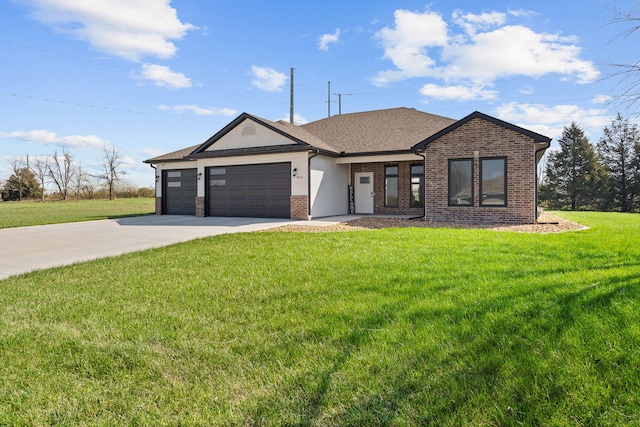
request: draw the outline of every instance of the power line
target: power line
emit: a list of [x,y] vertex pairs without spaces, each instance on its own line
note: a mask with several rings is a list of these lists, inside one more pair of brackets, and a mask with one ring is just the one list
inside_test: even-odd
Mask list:
[[83,103],[75,101],[61,99],[47,98],[15,93],[8,93],[7,96],[9,96],[36,101],[56,103],[79,107],[88,107],[90,108],[111,111],[127,114],[136,114],[167,118],[179,120],[193,121],[210,124],[218,124],[219,121],[205,120],[189,116],[179,116],[140,110],[130,109],[122,107],[113,107],[101,105]]

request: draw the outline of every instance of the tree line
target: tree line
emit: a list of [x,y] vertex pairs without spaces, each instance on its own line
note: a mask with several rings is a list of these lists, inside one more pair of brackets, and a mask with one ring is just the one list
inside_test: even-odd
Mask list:
[[105,145],[97,162],[101,171],[97,174],[88,174],[67,150],[63,148],[60,155],[57,150],[52,154],[47,156],[40,156],[30,161],[28,156],[24,157],[14,157],[10,164],[13,173],[4,183],[0,190],[2,201],[18,201],[32,199],[45,201],[45,188],[49,184],[55,188],[54,197],[64,200],[72,198],[81,199],[88,199],[102,197],[108,197],[110,201],[115,198],[116,192],[125,197],[151,197],[154,192],[150,189],[142,189],[134,188],[122,180],[127,173],[122,169],[124,157],[118,148]]
[[542,204],[554,209],[615,211],[628,212],[640,212],[640,131],[637,125],[618,114],[611,124],[603,129],[603,135],[596,144],[592,144],[584,132],[575,122],[563,129],[562,137],[558,140],[560,148],[549,153],[544,171],[539,187],[539,198]]

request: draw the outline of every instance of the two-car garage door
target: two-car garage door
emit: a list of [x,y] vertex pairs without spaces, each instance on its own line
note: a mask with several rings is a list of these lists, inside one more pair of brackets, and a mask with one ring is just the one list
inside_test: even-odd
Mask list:
[[[206,184],[207,216],[261,217],[290,218],[291,163],[284,163],[211,167],[206,169]],[[187,169],[165,170],[163,174],[163,198],[164,202],[163,213],[173,215],[196,215],[197,181],[198,183],[197,169]]]
[[207,215],[212,216],[268,217],[290,218],[291,172],[291,163],[240,165],[207,168],[206,172],[207,180]]

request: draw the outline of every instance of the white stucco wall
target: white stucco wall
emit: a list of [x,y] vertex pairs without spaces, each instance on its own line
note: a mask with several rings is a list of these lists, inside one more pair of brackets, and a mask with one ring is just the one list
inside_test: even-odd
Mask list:
[[349,164],[337,164],[334,158],[323,156],[317,156],[311,159],[311,217],[320,217],[336,215],[343,215],[348,213],[348,198]]
[[[283,145],[294,145],[295,142],[249,119],[246,119],[216,142],[205,151],[213,151],[231,149],[250,148]],[[248,130],[247,127],[251,127],[256,134],[243,135],[243,131]]]

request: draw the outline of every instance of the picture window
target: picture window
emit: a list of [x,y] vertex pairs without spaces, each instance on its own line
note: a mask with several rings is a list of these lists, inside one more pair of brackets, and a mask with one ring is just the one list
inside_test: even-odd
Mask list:
[[449,206],[473,206],[473,159],[454,159],[449,160],[448,183],[448,190]]

